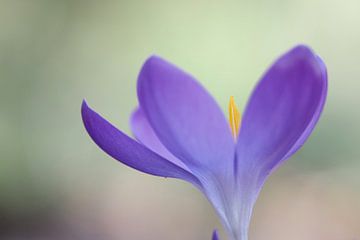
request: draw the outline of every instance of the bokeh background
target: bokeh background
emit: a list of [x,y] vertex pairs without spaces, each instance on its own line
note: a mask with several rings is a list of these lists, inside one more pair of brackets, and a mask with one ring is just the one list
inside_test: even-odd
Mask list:
[[351,240],[360,239],[360,114],[359,107],[360,69],[360,2],[356,0],[278,0],[196,1],[192,0],[172,1],[158,0],[104,1],[86,0],[0,0],[0,239],[13,240],[121,239],[152,240],[158,239],[191,240],[209,239],[213,228],[218,228],[225,239],[221,226],[211,207],[200,193],[187,183],[177,180],[159,178],[143,174],[119,164],[101,151],[86,134],[80,118],[81,99],[86,98],[90,105],[120,128],[129,133],[128,116],[136,105],[136,78],[143,61],[151,54],[155,53],[172,61],[197,77],[216,98],[225,111],[230,95],[234,95],[242,110],[256,81],[275,58],[296,44],[307,43],[326,61],[329,72],[329,94],[325,110],[319,124],[309,140],[297,154],[268,180],[256,206],[249,239],[300,240]]

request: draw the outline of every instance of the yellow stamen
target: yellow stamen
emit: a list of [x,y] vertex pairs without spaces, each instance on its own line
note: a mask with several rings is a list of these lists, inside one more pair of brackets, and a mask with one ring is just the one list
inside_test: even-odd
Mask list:
[[235,103],[234,98],[233,96],[230,97],[229,108],[229,121],[233,137],[236,141],[237,135],[238,135],[241,121],[241,118],[240,113]]

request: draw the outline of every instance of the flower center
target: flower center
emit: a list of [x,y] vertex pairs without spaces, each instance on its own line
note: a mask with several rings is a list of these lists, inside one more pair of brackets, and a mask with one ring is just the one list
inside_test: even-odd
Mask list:
[[235,103],[234,98],[233,96],[230,97],[229,106],[229,121],[233,137],[236,140],[239,133],[240,124],[241,122],[241,118],[240,113]]

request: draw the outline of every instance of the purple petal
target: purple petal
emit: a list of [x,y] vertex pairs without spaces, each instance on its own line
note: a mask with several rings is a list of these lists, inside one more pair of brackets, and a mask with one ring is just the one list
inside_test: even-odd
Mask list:
[[228,124],[220,108],[210,95],[194,78],[173,65],[158,57],[151,57],[145,63],[140,73],[138,81],[138,96],[140,105],[152,127],[161,141],[166,147],[172,153],[189,167],[205,169],[206,168],[217,169],[224,168],[228,169],[233,160],[234,152],[234,144]]
[[323,93],[321,97],[320,102],[316,111],[311,121],[308,125],[306,129],[301,136],[282,160],[283,161],[287,159],[293,155],[296,151],[300,149],[305,142],[307,140],[315,126],[319,119],[322,112],[323,108],[324,107],[327,93],[327,87],[328,89],[327,82],[327,72],[326,67],[324,63],[320,57],[318,57],[319,64],[321,68],[324,81]]
[[219,239],[218,235],[217,230],[214,230],[212,237],[212,240],[219,240]]
[[189,169],[182,162],[166,149],[166,148],[160,141],[156,135],[154,131],[150,125],[144,113],[141,108],[137,108],[133,113],[131,117],[130,122],[131,129],[136,139],[148,148],[155,152],[166,159],[179,166],[187,170]]
[[272,66],[263,77],[256,87],[249,101],[244,114],[238,141],[237,148],[238,170],[254,174],[258,174],[262,180],[276,167],[285,159],[293,153],[302,145],[313,129],[318,119],[323,108],[327,90],[327,80],[325,66],[313,52],[305,46],[298,46],[284,55],[278,60]]
[[171,177],[183,179],[192,183],[198,186],[200,185],[198,179],[192,175],[192,174],[160,156],[127,136],[116,128],[94,111],[88,107],[85,101],[83,101],[81,112],[82,114],[83,122],[88,133],[97,145],[108,154],[114,158],[127,165],[138,170],[149,174],[166,177]]

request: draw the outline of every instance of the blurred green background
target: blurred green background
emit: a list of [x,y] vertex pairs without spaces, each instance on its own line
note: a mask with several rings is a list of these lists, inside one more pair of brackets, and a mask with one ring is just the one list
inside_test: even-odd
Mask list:
[[303,240],[307,239],[352,240],[360,238],[360,149],[359,72],[360,52],[360,2],[356,0],[275,0],[202,1],[186,0],[179,1],[40,0],[0,0],[0,239],[49,239],[53,240],[64,239],[89,240],[94,239],[191,240],[210,239],[212,228],[222,228],[212,209],[203,196],[189,184],[177,180],[157,178],[143,174],[121,165],[102,152],[86,134],[80,118],[80,106],[83,98],[100,113],[129,134],[128,117],[136,105],[136,78],[143,61],[151,54],[155,53],[171,61],[196,76],[226,110],[229,96],[234,95],[242,110],[256,81],[275,58],[296,44],[307,43],[326,61],[329,73],[329,96],[322,119],[309,140],[297,154],[269,179],[257,203],[252,222],[250,239]]

